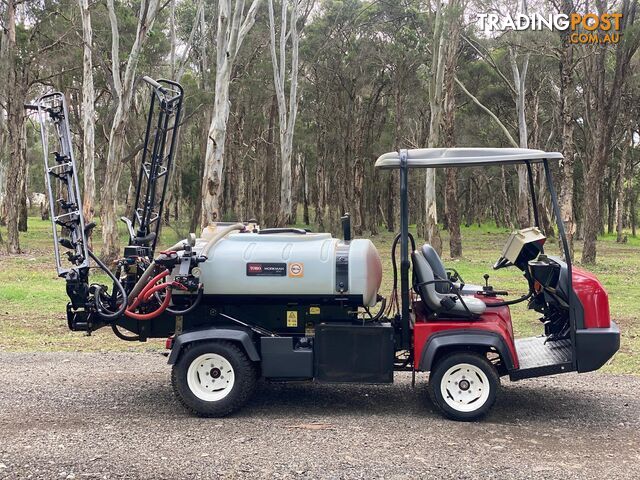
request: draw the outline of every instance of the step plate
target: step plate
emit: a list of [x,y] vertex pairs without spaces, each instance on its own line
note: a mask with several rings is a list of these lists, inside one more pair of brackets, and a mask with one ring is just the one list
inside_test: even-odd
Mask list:
[[528,337],[530,338],[517,339],[515,343],[520,367],[519,369],[510,373],[511,379],[515,380],[524,378],[528,378],[572,371],[572,354],[571,341],[568,339],[556,341],[550,341],[545,344],[546,337]]

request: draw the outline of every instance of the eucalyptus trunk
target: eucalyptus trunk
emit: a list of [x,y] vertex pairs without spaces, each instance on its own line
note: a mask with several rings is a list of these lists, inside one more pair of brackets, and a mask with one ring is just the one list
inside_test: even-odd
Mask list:
[[[602,228],[601,203],[599,184],[604,176],[606,166],[612,152],[612,140],[623,93],[631,68],[631,60],[640,45],[640,36],[626,35],[629,30],[633,31],[637,6],[637,2],[630,0],[623,0],[621,5],[622,21],[622,32],[625,40],[615,45],[615,57],[613,63],[607,55],[607,50],[601,45],[595,46],[592,55],[583,61],[587,81],[583,92],[586,108],[585,121],[591,141],[583,166],[585,188],[584,215],[584,240],[582,258],[583,264],[592,264],[596,262],[596,239]],[[608,9],[608,2],[603,1],[596,4],[599,14],[604,14]],[[614,70],[613,78],[607,89],[606,74],[608,70]]]
[[85,223],[91,222],[94,213],[95,191],[95,118],[94,97],[95,99],[92,57],[92,26],[88,0],[79,0],[81,14],[83,38],[83,70],[82,93],[82,114],[83,136],[83,170],[84,174],[83,205],[83,214],[85,218]]
[[7,118],[7,164],[4,208],[6,213],[7,233],[7,249],[9,253],[20,253],[19,230],[20,208],[24,191],[24,184],[26,173],[26,142],[24,125],[25,115],[24,107],[25,99],[24,73],[18,64],[18,55],[16,41],[16,13],[17,2],[13,0],[8,0],[5,14],[6,28],[4,51],[6,69],[5,73],[4,95]]
[[216,70],[214,111],[207,137],[207,144],[204,162],[204,173],[201,190],[202,198],[200,223],[202,228],[221,220],[221,204],[223,193],[223,177],[225,146],[230,108],[229,101],[229,90],[232,69],[240,47],[247,33],[253,26],[260,0],[254,0],[245,16],[244,7],[244,0],[236,0],[233,9],[231,0],[221,0],[218,5],[218,15],[216,41]]
[[[561,165],[561,185],[559,198],[561,217],[563,223],[571,257],[573,257],[574,249],[574,236],[576,232],[576,226],[573,208],[574,186],[575,147],[573,138],[574,126],[573,114],[575,97],[575,85],[573,77],[575,68],[574,55],[574,47],[569,41],[569,33],[562,35],[562,49],[560,57],[560,103],[562,132],[561,136],[563,159]],[[564,13],[569,14],[573,12],[574,8],[571,0],[563,0]],[[565,252],[561,247],[562,256]]]
[[[461,23],[455,20],[463,14],[462,3],[455,0],[450,3],[451,15],[450,27],[448,31],[448,41],[446,46],[445,70],[442,127],[443,146],[450,148],[456,147],[455,126],[456,101],[454,88],[455,84],[454,80],[457,67]],[[449,239],[450,257],[457,258],[462,256],[462,242],[460,224],[460,214],[458,192],[458,168],[446,168],[445,173],[445,213]]]
[[[431,73],[429,80],[429,97],[430,117],[428,143],[429,148],[439,147],[442,118],[442,110],[444,79],[446,54],[444,45],[447,33],[444,27],[444,6],[438,2],[436,7],[433,39]],[[436,190],[436,170],[429,167],[426,171],[425,192],[425,224],[423,233],[427,240],[438,253],[442,254],[442,242],[438,225]]]
[[629,134],[626,138],[625,146],[623,147],[619,169],[618,177],[616,185],[617,189],[616,196],[616,243],[622,243],[625,237],[623,232],[624,222],[623,223],[624,215],[625,193],[625,176],[627,168],[627,158],[629,149],[629,145],[633,137],[633,132],[629,132]]
[[[524,55],[522,66],[518,66],[516,53],[513,48],[509,48],[509,54],[515,91],[515,95],[516,111],[518,120],[519,142],[520,148],[528,148],[528,131],[526,117],[526,79],[530,56],[528,52]],[[516,168],[518,180],[517,216],[519,227],[523,228],[530,225],[529,210],[529,202],[528,175],[526,166],[518,164]]]
[[109,142],[105,172],[105,179],[102,187],[101,204],[101,219],[103,245],[101,255],[107,261],[111,261],[119,256],[119,244],[117,224],[118,213],[119,182],[123,167],[121,160],[124,152],[126,124],[133,105],[134,85],[137,66],[143,46],[154,23],[158,9],[158,0],[144,0],[140,7],[135,39],[128,56],[123,77],[120,72],[120,37],[117,18],[113,0],[107,0],[112,39],[111,50],[111,59],[113,94],[117,103],[112,125],[109,134]]

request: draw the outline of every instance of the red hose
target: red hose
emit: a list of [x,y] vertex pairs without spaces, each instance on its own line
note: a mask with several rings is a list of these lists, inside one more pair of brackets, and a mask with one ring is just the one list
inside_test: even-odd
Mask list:
[[158,308],[152,312],[144,314],[140,314],[130,311],[131,306],[125,311],[125,315],[131,318],[139,320],[149,320],[154,318],[158,316],[165,311],[169,304],[171,300],[171,284],[165,284],[161,285],[157,285],[156,287],[166,288],[167,290],[164,301],[162,303]]
[[[152,278],[135,299],[133,303],[125,309],[125,316],[139,320],[149,320],[158,316],[166,310],[170,303],[171,299],[171,288],[175,282],[156,285],[156,283],[164,278],[169,274],[169,270],[165,269],[165,270]],[[152,294],[163,289],[166,289],[165,299],[159,307],[155,310],[145,314],[135,313],[134,310],[143,302],[147,302]]]
[[169,269],[165,269],[150,280],[148,283],[142,290],[138,296],[138,298],[143,297],[146,290],[150,289],[151,287],[164,278],[169,275],[170,272]]
[[142,302],[145,303],[150,299],[153,294],[173,285],[173,283],[163,283],[154,286],[147,290],[143,299]]
[[169,273],[169,269],[165,269],[165,270],[151,279],[148,283],[137,296],[134,301],[126,310],[134,310],[144,299],[146,292],[151,288],[159,281],[166,277]]

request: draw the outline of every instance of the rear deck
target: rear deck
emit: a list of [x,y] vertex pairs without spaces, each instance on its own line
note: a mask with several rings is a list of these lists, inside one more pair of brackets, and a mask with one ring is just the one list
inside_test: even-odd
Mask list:
[[573,370],[572,357],[572,347],[570,339],[545,342],[547,339],[543,336],[532,337],[516,339],[515,344],[519,362],[519,369],[509,373],[512,380],[516,380],[560,373],[568,372]]

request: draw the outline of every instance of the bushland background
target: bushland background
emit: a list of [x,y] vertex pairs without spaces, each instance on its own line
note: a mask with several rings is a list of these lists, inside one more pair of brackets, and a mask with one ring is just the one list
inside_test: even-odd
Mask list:
[[[258,218],[263,225],[302,225],[337,233],[341,213],[351,212],[356,235],[370,236],[388,261],[388,246],[398,226],[398,180],[395,174],[376,172],[372,165],[379,154],[399,148],[467,146],[524,147],[563,152],[565,160],[553,168],[564,221],[576,259],[601,277],[610,293],[613,317],[622,323],[623,349],[607,368],[622,372],[637,372],[639,288],[635,284],[640,266],[640,240],[636,237],[640,183],[640,21],[636,20],[638,0],[540,1],[298,0],[278,2],[271,0],[145,0],[137,1],[1,0],[0,7],[0,240],[4,254],[0,258],[0,337],[10,349],[70,348],[116,348],[117,342],[84,340],[64,330],[64,289],[54,274],[38,128],[22,106],[50,89],[64,91],[69,103],[75,152],[80,171],[85,216],[97,222],[92,245],[108,261],[118,256],[126,239],[117,218],[131,212],[136,174],[140,166],[149,91],[141,76],[173,78],[185,86],[185,108],[164,216],[162,242],[167,244],[213,221]],[[497,256],[509,230],[533,224],[525,171],[514,167],[494,168],[415,172],[411,179],[411,217],[416,237],[430,242],[476,284]],[[568,31],[483,32],[476,22],[477,13],[588,13],[622,12],[620,41],[593,45],[571,45]],[[535,170],[542,224],[553,250],[558,240],[541,172]],[[522,335],[539,331],[537,322],[515,308],[516,327]],[[518,293],[518,273],[504,270],[491,278]]]

